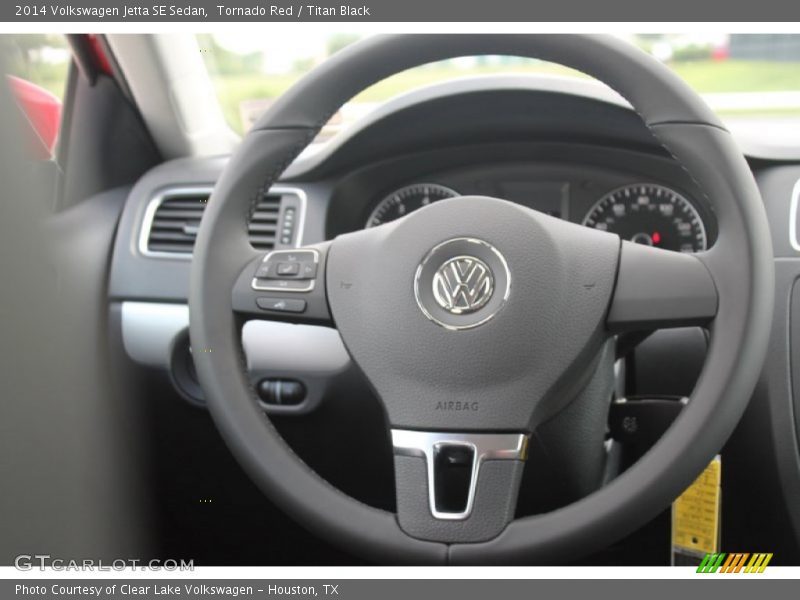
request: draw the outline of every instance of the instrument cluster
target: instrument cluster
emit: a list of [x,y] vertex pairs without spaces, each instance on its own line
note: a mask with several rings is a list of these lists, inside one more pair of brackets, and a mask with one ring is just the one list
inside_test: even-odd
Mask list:
[[[602,190],[587,209],[578,212],[579,206],[570,201],[571,182],[503,182],[495,186],[501,194],[488,194],[522,204],[560,218],[565,218],[593,228],[618,234],[624,240],[674,251],[697,252],[707,249],[709,245],[708,229],[698,204],[684,193],[663,184],[649,181],[629,183]],[[435,182],[408,183],[385,194],[372,204],[364,226],[373,227],[392,221],[437,201],[467,195],[447,185]]]

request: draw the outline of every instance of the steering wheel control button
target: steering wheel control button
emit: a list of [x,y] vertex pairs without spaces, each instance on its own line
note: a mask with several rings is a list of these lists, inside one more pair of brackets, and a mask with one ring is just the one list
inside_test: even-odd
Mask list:
[[294,276],[299,275],[300,271],[300,264],[297,262],[287,262],[285,263],[278,263],[276,269],[276,273],[278,277],[290,276]]
[[304,279],[315,279],[317,272],[317,262],[313,261],[304,261],[300,263],[300,267],[299,278]]
[[454,238],[436,246],[429,251],[417,268],[414,281],[414,293],[417,304],[424,315],[436,324],[451,330],[469,329],[485,323],[494,317],[510,296],[511,277],[507,262],[499,250],[487,242],[473,238]]
[[257,306],[263,310],[291,313],[303,313],[306,309],[306,301],[301,299],[291,298],[258,297],[256,301]]
[[269,289],[279,291],[302,292],[309,291],[313,288],[314,282],[305,280],[295,280],[289,279],[287,280],[272,280],[268,282]]
[[301,249],[303,250],[279,250],[271,252],[265,256],[264,260],[257,266],[252,285],[254,290],[300,292],[309,292],[313,290],[319,261],[319,253],[315,250]]

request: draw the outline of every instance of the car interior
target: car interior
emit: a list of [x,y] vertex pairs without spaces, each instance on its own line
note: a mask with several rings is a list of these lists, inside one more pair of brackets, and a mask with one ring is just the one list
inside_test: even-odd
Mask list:
[[[552,564],[640,566],[673,564],[672,502],[716,455],[721,461],[720,545],[724,550],[774,553],[773,565],[800,565],[800,404],[795,372],[800,373],[800,294],[794,292],[800,272],[800,139],[776,145],[753,130],[729,131],[669,69],[622,41],[598,36],[374,36],[335,53],[271,105],[242,139],[225,122],[193,37],[182,34],[67,35],[71,66],[52,157],[31,158],[42,130],[12,90],[3,91],[3,148],[2,297],[3,565],[25,548],[55,555],[193,559],[196,565]],[[345,101],[376,80],[436,59],[487,54],[529,56],[566,64],[603,81],[532,74],[492,74],[447,80],[405,90],[323,140],[317,135]]]

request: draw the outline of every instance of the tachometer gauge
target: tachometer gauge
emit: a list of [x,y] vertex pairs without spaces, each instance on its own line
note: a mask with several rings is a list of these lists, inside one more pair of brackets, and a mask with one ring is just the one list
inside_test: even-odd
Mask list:
[[460,196],[456,191],[441,185],[428,183],[420,183],[407,186],[397,190],[388,195],[380,201],[368,217],[365,227],[370,227],[380,225],[402,217],[411,212],[439,200]]
[[655,184],[634,184],[617,189],[607,194],[594,205],[583,220],[583,225],[618,234],[622,239],[669,250],[685,252],[698,252],[706,249],[708,242],[704,223],[694,205],[682,195],[666,187]]

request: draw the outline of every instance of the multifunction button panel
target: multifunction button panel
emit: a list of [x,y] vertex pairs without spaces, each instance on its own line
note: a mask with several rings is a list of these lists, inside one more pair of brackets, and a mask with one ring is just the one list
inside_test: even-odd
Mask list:
[[329,320],[329,314],[325,298],[324,275],[325,247],[311,247],[297,249],[273,250],[249,267],[242,275],[247,277],[246,282],[242,281],[234,292],[234,307],[241,312],[272,313],[277,317],[280,313],[285,319],[317,322]]
[[306,292],[313,290],[318,268],[320,255],[316,249],[298,249],[296,250],[278,250],[268,253],[256,269],[252,284],[253,289],[264,291]]

